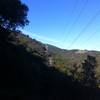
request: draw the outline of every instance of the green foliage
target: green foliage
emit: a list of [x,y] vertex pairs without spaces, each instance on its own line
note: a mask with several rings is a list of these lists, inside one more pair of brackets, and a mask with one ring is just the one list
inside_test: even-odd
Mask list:
[[[2,74],[1,75],[3,78],[3,80],[5,79],[7,83],[10,83],[10,85],[6,85],[8,90],[7,89],[8,92],[12,90],[12,94],[17,95],[19,95],[19,94],[21,90],[23,91],[21,95],[23,95],[23,92],[26,94],[32,94],[34,100],[40,100],[41,98],[44,100],[56,100],[54,99],[61,100],[67,100],[65,99],[74,100],[74,99],[81,100],[92,100],[92,99],[94,96],[95,94],[96,99],[93,99],[94,100],[98,100],[100,99],[99,96],[100,91],[99,91],[94,94],[94,89],[82,86],[80,83],[81,82],[75,81],[81,79],[81,74],[82,76],[80,69],[83,66],[79,66],[79,63],[75,62],[76,60],[70,58],[70,56],[65,58],[62,54],[56,53],[52,53],[53,58],[55,67],[51,67],[46,65],[45,66],[44,59],[41,59],[45,57],[43,55],[44,53],[43,44],[38,41],[32,39],[28,36],[22,35],[24,34],[19,33],[16,38],[13,39],[13,41],[11,41],[4,43],[0,41],[1,45],[2,44],[0,48],[0,54],[1,60],[0,64],[1,68],[0,70]],[[1,82],[3,85],[5,82],[5,81],[2,81]],[[1,86],[5,89],[5,87],[6,86],[2,85]],[[16,94],[16,89],[19,89],[17,90],[18,94]],[[74,81],[71,79],[73,79],[72,76],[74,77]],[[12,82],[13,79],[15,83]],[[18,40],[18,42],[15,41]],[[37,96],[38,94],[38,98]]]
[[3,28],[7,28],[11,30],[15,30],[17,27],[21,26],[22,27],[28,24],[29,22],[27,19],[27,15],[28,7],[19,0],[0,0],[0,26],[5,27]]
[[[61,72],[62,72],[69,76],[72,76],[74,80],[82,81],[83,79],[84,74],[82,73],[83,71],[81,62],[82,63],[86,58],[86,54],[78,54],[74,53],[77,51],[65,51],[67,52],[63,51],[64,52],[62,53],[61,54],[62,51],[60,52],[61,49],[57,51],[57,49],[58,49],[60,48],[56,48],[54,49],[55,51],[53,52],[53,47],[52,47],[48,48],[50,49],[48,52],[48,53],[52,55],[53,61],[53,63],[54,61],[53,66]],[[17,40],[19,41],[18,44],[23,45],[27,51],[33,55],[40,57],[43,57],[41,58],[45,59],[44,52],[44,44],[43,44],[40,42],[30,38],[29,36],[24,35],[20,33],[18,34],[17,35]],[[99,52],[91,52],[91,54],[93,53],[95,55],[99,55],[95,57],[97,58],[96,59],[98,63],[96,70],[97,69],[95,74],[97,79],[100,80],[99,75],[100,77],[100,66],[99,68],[100,62],[99,64],[100,60],[99,62],[100,58],[100,56]],[[63,53],[64,53],[66,53],[66,52],[68,53],[64,55]],[[52,48],[52,50],[51,50],[50,48]],[[69,53],[70,52],[72,53]]]
[[43,44],[37,41],[32,39],[28,36],[22,34],[18,34],[17,38],[19,41],[18,45],[19,44],[20,44],[24,46],[28,52],[32,53],[30,54],[41,56],[43,58],[44,51],[43,48]]
[[96,80],[95,73],[95,69],[97,65],[97,63],[95,57],[91,56],[88,55],[86,60],[85,60],[83,64],[82,62],[83,70],[83,84],[87,86],[96,87]]

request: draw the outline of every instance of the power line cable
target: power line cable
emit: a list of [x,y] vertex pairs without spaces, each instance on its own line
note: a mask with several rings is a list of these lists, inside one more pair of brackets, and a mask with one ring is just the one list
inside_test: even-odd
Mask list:
[[[73,5],[72,12],[71,10],[70,16],[72,16],[75,12],[79,2],[79,0],[77,0],[77,3],[76,0],[75,1],[75,3]],[[64,38],[66,35],[65,33],[67,28],[70,24],[70,21],[69,21],[65,23],[64,29],[62,33],[63,34],[65,34]],[[59,44],[62,45],[63,45],[63,43]]]
[[97,17],[99,14],[100,16],[100,9],[92,18],[89,22],[88,24],[87,22],[87,24],[82,30],[76,37],[68,47],[69,49],[74,43],[75,45],[75,43],[78,39],[86,30],[87,28],[88,30],[88,28],[93,22]]
[[[75,21],[72,24],[69,30],[67,35],[67,39],[68,37],[71,34],[72,30],[74,28],[75,24],[77,24],[77,23],[80,18],[84,10],[85,10],[85,8],[87,6],[89,0],[86,0],[77,17],[76,17]],[[64,39],[64,42],[65,42],[66,38]],[[66,36],[65,36],[66,37]]]
[[94,31],[91,35],[83,45],[84,46],[85,45],[86,46],[89,41],[95,36],[97,32],[99,32],[99,30],[95,32]]
[[[73,8],[70,15],[71,17],[75,11],[77,7],[78,3],[79,0],[77,0],[77,3],[76,0],[73,6]],[[68,27],[70,22],[67,22],[65,25],[65,27],[63,33],[67,32],[66,31],[67,26]]]

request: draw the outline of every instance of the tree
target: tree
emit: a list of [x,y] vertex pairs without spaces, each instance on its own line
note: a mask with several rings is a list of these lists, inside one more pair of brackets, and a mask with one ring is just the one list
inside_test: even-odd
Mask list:
[[74,80],[81,81],[82,79],[81,69],[82,69],[80,64],[74,63],[72,67],[70,68],[70,72]]
[[17,27],[23,27],[29,23],[29,20],[28,22],[27,17],[28,7],[19,0],[0,0],[0,27],[1,27],[12,30],[16,30]]
[[87,86],[96,87],[96,82],[95,73],[96,63],[97,65],[96,58],[92,56],[89,56],[88,54],[86,61],[85,59],[84,63],[82,63],[83,69],[83,84]]

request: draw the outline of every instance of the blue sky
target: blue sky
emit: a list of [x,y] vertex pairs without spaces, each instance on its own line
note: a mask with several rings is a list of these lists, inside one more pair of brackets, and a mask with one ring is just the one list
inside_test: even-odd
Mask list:
[[43,42],[44,43],[48,43],[56,46],[61,48],[70,49],[81,49],[96,50],[100,50],[100,0],[22,0],[22,2],[23,2],[29,7],[28,18],[30,22],[30,24],[23,29],[23,33],[27,34],[31,37]]

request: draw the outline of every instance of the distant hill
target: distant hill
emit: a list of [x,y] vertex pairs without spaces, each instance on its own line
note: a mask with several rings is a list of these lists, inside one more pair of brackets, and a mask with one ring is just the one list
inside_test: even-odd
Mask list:
[[71,50],[67,50],[63,49],[50,45],[48,45],[49,50],[48,50],[52,55],[53,56],[54,56],[55,63],[56,65],[55,64],[56,68],[58,65],[58,69],[59,67],[61,71],[62,70],[66,67],[69,68],[75,64],[75,63],[80,64],[86,59],[87,55],[90,55],[96,57],[97,62],[97,66],[96,71],[98,78],[100,75],[100,51],[96,51],[92,50],[91,51],[87,50],[77,50],[79,49]]
[[[54,58],[55,62],[54,66],[50,66],[44,63],[46,62],[44,54],[45,53],[44,50],[45,45],[38,41],[29,37],[30,36],[23,35],[22,33],[18,32],[12,32],[12,34],[7,38],[2,40],[1,38],[0,41],[0,79],[1,83],[0,88],[0,97],[6,100],[17,100],[15,99],[22,100],[69,100],[100,100],[100,91],[98,88],[86,87],[79,82],[75,80],[73,80],[73,77],[69,76],[66,74],[65,74],[59,70],[58,66],[56,66],[56,62],[57,64],[60,58],[60,62],[64,62],[62,63],[67,67],[66,63],[68,59],[64,60],[68,56],[64,56],[64,53],[66,53],[66,50],[63,50],[53,46],[48,45],[48,51],[52,56]],[[1,35],[1,34],[5,34],[5,30],[7,33],[7,30],[3,29],[2,30],[4,31],[0,31],[0,37]],[[67,51],[67,53],[68,55],[74,53],[71,51]],[[60,65],[59,65],[61,69],[63,69],[64,68]],[[74,52],[76,52],[75,49]],[[70,59],[69,59],[70,61],[72,60]]]
[[61,69],[59,70],[63,69],[64,66],[69,67],[73,66],[74,62],[75,63],[81,64],[86,58],[88,54],[89,55],[96,57],[98,64],[98,66],[97,71],[99,75],[100,61],[100,51],[96,51],[82,50],[74,49],[76,50],[67,50],[59,48],[49,44],[44,44],[41,42],[31,38],[30,37],[25,35],[21,33],[19,34],[18,34],[16,39],[20,42],[18,43],[24,45],[27,51],[32,53],[33,54],[37,55],[43,58],[44,59],[45,59],[44,55],[45,51],[44,50],[45,46],[48,46],[48,54],[51,54],[54,61],[54,65],[52,65],[56,67]]
[[46,45],[48,46],[48,52],[51,54],[57,54],[63,56],[65,58],[70,57],[71,59],[71,57],[76,59],[77,55],[79,57],[80,56],[84,56],[89,55],[98,57],[96,56],[100,55],[100,51],[96,51],[82,50],[74,49],[76,50],[68,50],[59,48],[55,46],[51,45],[50,44],[45,44],[41,42],[31,38],[29,36],[22,34],[18,34],[17,37],[18,40],[19,38],[20,44],[23,44],[27,46],[35,51],[38,51],[36,52],[40,53],[41,56],[44,52],[43,46],[44,48],[45,46]]
[[[65,71],[65,69],[70,68],[74,65],[72,64],[78,63],[76,64],[80,64],[86,59],[87,55],[90,55],[96,57],[98,65],[96,70],[97,74],[98,77],[100,74],[100,51],[96,51],[82,50],[74,49],[76,50],[68,50],[62,49],[52,45],[48,44],[44,44],[41,42],[34,39],[33,39],[27,35],[21,34],[23,33],[18,33],[15,40],[18,41],[18,44],[20,44],[24,46],[29,53],[30,51],[33,55],[37,55],[43,58],[44,59],[45,59],[44,55],[45,51],[44,50],[45,46],[48,46],[48,55],[49,53],[52,57],[54,63],[53,66],[54,66],[60,70],[63,71]],[[17,42],[15,42],[16,45]]]

